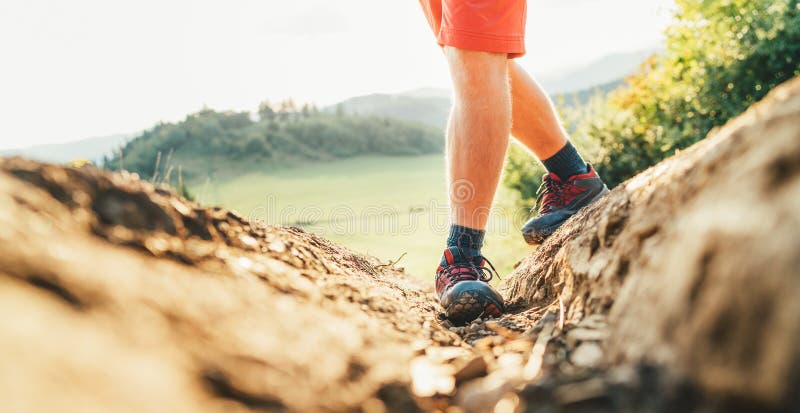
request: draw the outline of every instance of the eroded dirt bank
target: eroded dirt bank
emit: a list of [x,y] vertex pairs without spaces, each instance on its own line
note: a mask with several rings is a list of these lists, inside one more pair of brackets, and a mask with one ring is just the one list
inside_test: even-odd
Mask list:
[[0,321],[0,351],[5,359],[0,370],[0,397],[11,411],[223,411],[238,410],[349,411],[384,400],[398,411],[412,411],[416,402],[408,395],[409,362],[417,350],[433,344],[459,344],[459,338],[436,323],[434,302],[425,286],[371,257],[362,256],[294,228],[254,228],[233,213],[217,209],[203,209],[128,176],[106,174],[93,168],[73,169],[14,159],[0,163],[0,303],[6,316]]
[[800,364],[800,224],[800,80],[774,90],[768,98],[706,140],[634,178],[579,215],[518,266],[502,287],[516,312],[497,320],[481,320],[461,328],[437,320],[438,309],[429,284],[412,279],[392,265],[354,252],[294,228],[253,226],[229,211],[202,208],[131,176],[7,159],[0,162],[0,307],[5,315],[0,321],[0,397],[7,412],[209,411],[396,412],[432,411],[561,412],[608,411],[790,411],[799,408]]
[[[547,307],[559,315],[567,330],[594,316],[609,319],[601,365],[607,370],[594,380],[596,393],[586,392],[586,401],[610,410],[682,411],[696,409],[711,411],[800,411],[800,250],[800,77],[773,90],[763,101],[697,144],[620,185],[602,201],[580,213],[517,268],[504,287],[504,297],[520,309]],[[654,400],[634,401],[629,392],[656,393]]]

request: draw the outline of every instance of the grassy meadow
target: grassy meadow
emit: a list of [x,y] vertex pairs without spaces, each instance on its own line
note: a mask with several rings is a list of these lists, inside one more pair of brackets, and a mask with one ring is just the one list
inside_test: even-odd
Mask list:
[[[250,172],[233,177],[222,177],[190,185],[191,191],[203,205],[218,205],[235,210],[249,219],[272,224],[295,225],[345,245],[357,251],[373,255],[385,261],[394,260],[405,253],[398,266],[405,267],[408,273],[424,279],[431,277],[441,254],[448,229],[447,198],[443,155],[424,155],[405,157],[367,156],[327,162],[310,162],[291,167],[276,168],[267,164],[246,165]],[[515,263],[530,252],[530,247],[523,242],[518,229],[527,212],[514,207],[517,194],[501,186],[489,226],[484,252],[503,276],[509,273]]]

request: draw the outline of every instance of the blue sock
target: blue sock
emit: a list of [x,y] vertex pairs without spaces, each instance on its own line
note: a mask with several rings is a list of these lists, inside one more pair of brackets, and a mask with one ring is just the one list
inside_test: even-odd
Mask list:
[[555,154],[549,158],[542,161],[548,172],[555,173],[563,182],[575,175],[587,173],[588,171],[587,165],[571,142],[568,141],[566,145]]
[[[447,248],[452,252],[456,262],[463,262],[470,258],[480,257],[484,238],[486,231],[453,224],[450,228],[450,232],[447,241]],[[443,265],[448,264],[443,256],[441,263]]]

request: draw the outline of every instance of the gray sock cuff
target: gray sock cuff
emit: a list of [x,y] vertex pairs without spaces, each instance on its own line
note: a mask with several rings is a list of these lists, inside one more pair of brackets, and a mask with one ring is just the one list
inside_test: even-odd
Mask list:
[[447,247],[455,246],[463,248],[478,250],[482,249],[485,234],[484,230],[475,229],[459,225],[452,224],[450,228],[450,232],[447,241]]
[[566,145],[555,154],[542,162],[548,171],[554,173],[563,180],[567,180],[569,177],[588,172],[586,163],[580,155],[572,143],[568,141]]

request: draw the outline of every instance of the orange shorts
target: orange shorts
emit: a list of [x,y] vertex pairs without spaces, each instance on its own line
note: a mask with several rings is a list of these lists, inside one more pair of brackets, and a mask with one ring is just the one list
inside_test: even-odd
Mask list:
[[524,40],[526,20],[526,0],[419,0],[439,44],[464,49],[500,53],[507,53],[509,58],[519,57],[525,54]]

